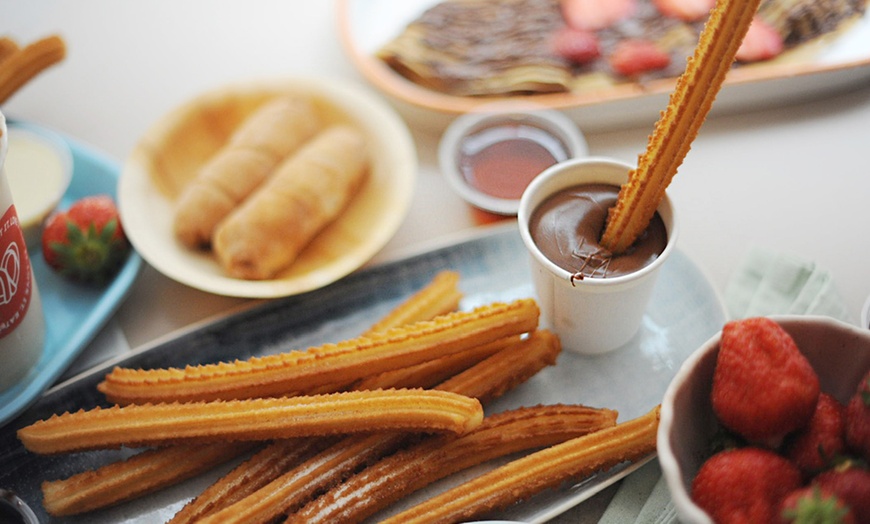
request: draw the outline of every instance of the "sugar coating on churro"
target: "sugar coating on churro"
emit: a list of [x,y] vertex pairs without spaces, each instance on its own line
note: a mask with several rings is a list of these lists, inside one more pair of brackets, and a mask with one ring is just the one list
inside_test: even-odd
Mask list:
[[297,513],[289,516],[287,523],[326,522],[357,523],[406,496],[444,477],[490,460],[523,451],[552,445],[615,425],[617,413],[611,410],[590,408],[584,406],[549,405],[522,408],[489,416],[476,430],[458,438],[446,439],[435,437],[392,455],[365,469],[321,496]]
[[169,480],[176,482],[192,477],[248,451],[255,444],[244,442],[233,442],[202,445],[183,445],[144,451],[122,461],[110,464],[100,469],[83,472],[63,480],[42,482],[43,505],[48,513],[54,516],[67,516],[87,512],[136,498],[163,488]]
[[578,480],[601,470],[605,470],[625,461],[636,461],[655,451],[659,414],[659,406],[635,419],[558,444],[525,456],[433,497],[418,505],[382,521],[382,524],[429,524],[472,520],[484,513],[502,508],[569,480]]
[[27,449],[36,453],[51,454],[90,449],[155,446],[177,443],[198,443],[240,440],[262,440],[371,431],[443,432],[462,434],[479,425],[484,415],[479,400],[449,392],[417,389],[396,389],[392,390],[360,391],[301,397],[119,406],[56,415],[18,430],[18,437]]
[[637,168],[631,171],[628,182],[622,186],[617,202],[610,210],[605,230],[600,243],[614,253],[623,253],[646,228],[657,209],[667,188],[697,135],[730,68],[739,47],[760,4],[760,0],[718,0],[701,34],[693,55],[688,59],[686,71],[678,78],[676,87],[651,136],[646,150],[639,158]]
[[523,299],[508,303],[494,303],[468,311],[455,312],[438,318],[338,343],[235,362],[163,369],[142,370],[115,368],[98,387],[110,401],[117,403],[140,403],[170,401],[190,401],[278,396],[327,384],[347,384],[375,373],[406,367],[463,351],[510,336],[529,332],[537,328],[539,313],[538,305],[531,299]]

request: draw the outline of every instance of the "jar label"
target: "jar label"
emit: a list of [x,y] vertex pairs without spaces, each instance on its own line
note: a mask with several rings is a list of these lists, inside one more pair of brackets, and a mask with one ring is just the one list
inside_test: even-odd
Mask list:
[[30,305],[33,285],[29,259],[23,235],[14,205],[8,208],[0,220],[0,339],[13,332],[26,316]]

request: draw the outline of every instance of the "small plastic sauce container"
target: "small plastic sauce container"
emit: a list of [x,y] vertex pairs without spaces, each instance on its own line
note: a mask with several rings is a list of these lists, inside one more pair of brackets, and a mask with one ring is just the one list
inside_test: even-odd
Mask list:
[[501,106],[489,106],[483,111],[464,115],[456,119],[445,132],[439,145],[439,163],[443,174],[461,197],[476,208],[499,215],[515,217],[524,190],[534,178],[548,167],[569,159],[586,155],[588,151],[583,135],[570,119],[557,111],[505,105]]

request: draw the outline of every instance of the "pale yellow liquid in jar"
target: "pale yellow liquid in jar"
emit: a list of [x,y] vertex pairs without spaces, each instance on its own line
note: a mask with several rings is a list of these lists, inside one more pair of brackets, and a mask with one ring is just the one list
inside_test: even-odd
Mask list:
[[52,206],[62,188],[64,181],[65,166],[55,150],[36,136],[14,129],[8,136],[8,150],[5,167],[15,206],[22,224],[28,224],[32,220],[42,217],[46,209]]

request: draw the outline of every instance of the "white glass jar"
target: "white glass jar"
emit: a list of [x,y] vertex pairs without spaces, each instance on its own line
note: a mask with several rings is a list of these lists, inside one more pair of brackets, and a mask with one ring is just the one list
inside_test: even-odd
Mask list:
[[8,145],[8,132],[4,116],[0,112],[0,391],[8,389],[20,381],[38,362],[43,352],[46,328],[40,298],[18,216],[13,201],[4,166]]

